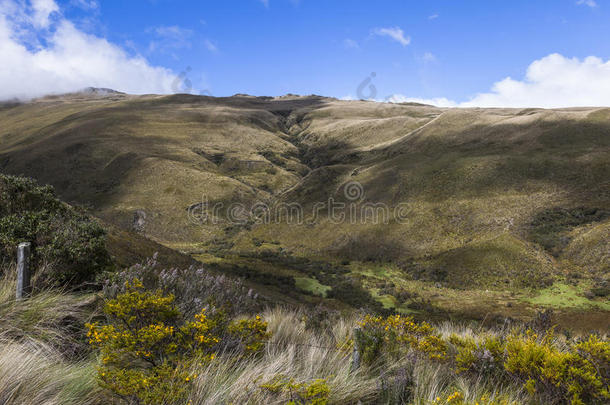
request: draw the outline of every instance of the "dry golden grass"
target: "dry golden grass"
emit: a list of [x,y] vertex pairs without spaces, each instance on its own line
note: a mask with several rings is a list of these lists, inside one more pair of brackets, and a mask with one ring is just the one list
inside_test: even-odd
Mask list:
[[[214,255],[218,249],[236,254],[261,250],[252,244],[253,238],[280,243],[276,246],[295,255],[332,261],[371,259],[396,265],[414,262],[429,270],[439,266],[448,272],[444,287],[502,290],[524,287],[519,280],[532,281],[527,287],[537,289],[545,286],[537,280],[548,275],[558,280],[576,268],[587,268],[586,276],[607,271],[608,227],[576,229],[560,257],[554,258],[531,241],[529,233],[534,216],[550,207],[585,207],[607,209],[610,205],[610,138],[609,109],[593,108],[551,110],[535,109],[441,109],[429,106],[340,101],[321,97],[294,97],[268,98],[244,97],[215,98],[184,95],[87,97],[79,94],[42,99],[29,103],[0,109],[0,171],[28,175],[55,186],[63,199],[89,206],[94,214],[122,229],[130,229],[136,209],[146,211],[145,235],[159,242],[192,253]],[[195,225],[188,220],[187,207],[206,198],[211,202],[251,204],[258,201],[299,203],[308,211],[315,203],[332,197],[345,202],[342,185],[353,180],[363,184],[365,201],[389,205],[407,204],[411,213],[404,223],[354,225],[346,223],[334,224],[323,218],[313,226],[278,224],[233,227],[223,216],[218,224]],[[414,276],[410,267],[404,266],[404,282]]]
[[94,363],[89,361],[75,362],[68,362],[57,352],[53,348],[30,341],[23,343],[17,343],[0,336],[0,402],[9,405],[64,405],[99,404],[104,402],[95,378],[96,371]]
[[0,291],[0,403],[10,405],[28,405],[99,404],[105,402],[95,379],[95,361],[83,358],[77,353],[85,349],[83,322],[90,317],[92,308],[87,308],[86,303],[91,301],[90,297],[51,291],[40,292],[21,302],[15,302],[15,292],[14,267],[1,268]]
[[[338,348],[351,336],[356,323],[356,318],[341,318],[328,329],[320,331],[306,329],[302,320],[304,313],[274,309],[263,314],[273,336],[261,358],[237,361],[229,353],[219,356],[208,366],[194,370],[198,376],[191,398],[194,404],[209,405],[221,403],[258,404],[284,404],[291,399],[288,394],[278,396],[260,388],[278,376],[294,378],[295,382],[310,382],[316,379],[325,379],[330,389],[329,404],[347,404],[366,403],[395,404],[402,403],[397,393],[392,391],[392,375],[404,375],[405,383],[410,385],[410,404],[429,404],[439,397],[444,398],[459,389],[465,397],[465,403],[473,403],[485,394],[490,402],[497,398],[505,399],[510,404],[523,403],[524,395],[519,387],[480,380],[475,381],[458,375],[443,364],[437,364],[418,357],[401,359],[383,369],[362,367],[356,371],[352,368],[352,351]],[[464,337],[481,333],[460,325],[446,323],[440,326],[441,333],[446,337],[454,333]]]

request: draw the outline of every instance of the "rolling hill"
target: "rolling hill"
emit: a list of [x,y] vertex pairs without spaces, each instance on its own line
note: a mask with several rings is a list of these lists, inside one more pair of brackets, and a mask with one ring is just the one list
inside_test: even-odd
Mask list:
[[[38,99],[25,103],[13,102],[0,105],[0,172],[31,177],[54,186],[62,200],[87,207],[90,212],[119,229],[134,230],[163,245],[182,251],[220,270],[260,278],[301,292],[305,300],[318,301],[320,295],[356,307],[369,301],[398,311],[484,318],[491,314],[516,317],[528,316],[542,306],[552,306],[564,316],[579,312],[583,323],[608,322],[608,292],[610,224],[610,108],[539,109],[445,109],[415,104],[383,104],[366,101],[344,101],[317,96],[256,97],[244,95],[220,98],[187,95],[135,96],[109,91],[90,91]],[[330,216],[329,204],[343,204],[343,219]],[[260,206],[269,207],[270,216],[249,215]]]

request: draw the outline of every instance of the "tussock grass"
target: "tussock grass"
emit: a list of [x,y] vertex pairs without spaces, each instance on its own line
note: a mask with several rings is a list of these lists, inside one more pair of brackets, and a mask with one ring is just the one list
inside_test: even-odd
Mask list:
[[92,294],[69,294],[56,290],[48,289],[37,291],[29,298],[19,302],[15,300],[16,280],[15,266],[4,266],[4,271],[0,271],[1,278],[0,283],[0,328],[4,337],[20,341],[40,341],[53,346],[67,356],[73,357],[87,348],[83,338],[84,334],[82,325],[91,317],[96,297]]
[[101,403],[101,391],[95,379],[95,363],[89,361],[69,362],[56,350],[49,346],[31,339],[23,343],[17,343],[6,337],[3,333],[0,337],[0,403],[5,404],[34,405],[75,404],[90,404]]
[[83,333],[83,323],[91,314],[91,310],[86,308],[91,301],[91,297],[68,294],[50,290],[38,292],[28,299],[19,302],[15,301],[15,266],[4,266],[4,275],[0,281],[0,403],[5,404],[33,405],[46,404],[87,404],[102,403],[101,391],[95,379],[95,362],[84,357],[85,342],[79,338]]
[[[314,314],[277,307],[265,311],[262,315],[272,336],[261,355],[252,357],[232,352],[219,353],[211,362],[195,362],[192,372],[195,376],[189,398],[193,404],[210,405],[230,403],[241,404],[284,404],[292,399],[289,391],[274,392],[263,387],[278,377],[306,385],[321,378],[329,389],[329,404],[429,404],[458,392],[463,396],[464,403],[475,403],[486,397],[487,403],[521,404],[529,402],[521,384],[479,375],[457,374],[451,364],[431,360],[412,351],[390,363],[384,362],[363,363],[358,369],[354,369],[350,340],[358,319],[354,316],[342,316],[325,323],[322,329],[311,328],[306,318]],[[45,317],[56,320],[61,319],[52,312],[71,309],[74,317],[85,315],[74,308],[79,297],[50,291],[35,295],[30,300],[16,304],[11,302],[14,283],[9,281],[2,284],[0,298],[0,321],[4,325],[0,337],[0,404],[105,404],[110,400],[96,383],[96,361],[92,359],[70,360],[57,341],[70,341],[70,330],[44,321]],[[439,334],[446,340],[453,335],[481,341],[485,335],[504,336],[510,332],[508,328],[485,329],[445,321],[435,327]],[[557,336],[557,347],[561,348],[564,337]],[[450,353],[457,348],[449,346]],[[18,309],[21,304],[27,309]]]
[[275,404],[285,403],[289,398],[275,395],[260,388],[262,384],[269,383],[276,376],[292,377],[297,382],[306,382],[321,378],[326,379],[331,392],[330,403],[346,403],[355,402],[359,399],[373,398],[378,390],[377,380],[364,369],[352,370],[352,350],[341,350],[337,347],[350,336],[353,324],[345,320],[341,320],[333,325],[332,329],[318,333],[307,329],[302,319],[305,314],[276,308],[263,313],[263,317],[268,323],[272,336],[261,358],[237,359],[229,353],[222,354],[206,367],[195,371],[198,376],[191,398],[193,403],[209,405],[220,403]]
[[[272,393],[260,387],[278,376],[294,379],[295,383],[310,382],[316,379],[325,379],[330,389],[329,403],[338,404],[374,403],[389,404],[411,403],[416,404],[430,404],[438,398],[445,398],[455,391],[459,391],[464,395],[465,403],[474,403],[484,396],[492,403],[496,400],[505,400],[510,404],[526,403],[525,396],[520,387],[488,379],[473,379],[458,375],[449,365],[436,363],[422,357],[409,355],[389,365],[368,367],[363,365],[357,371],[352,368],[352,349],[341,347],[341,343],[350,338],[357,319],[341,318],[325,331],[314,331],[307,329],[303,321],[304,313],[276,308],[265,312],[262,317],[269,323],[269,329],[273,335],[263,355],[258,358],[237,358],[231,353],[223,353],[205,367],[198,368],[193,372],[198,375],[190,398],[194,404],[207,405],[223,403],[256,404],[284,404],[292,398],[287,394]],[[442,335],[476,336],[480,331],[448,322],[438,326]],[[505,333],[499,330],[491,333]]]

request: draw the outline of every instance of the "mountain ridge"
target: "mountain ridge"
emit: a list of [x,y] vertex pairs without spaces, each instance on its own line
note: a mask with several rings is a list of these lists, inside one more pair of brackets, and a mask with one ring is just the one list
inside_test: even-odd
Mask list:
[[[279,257],[302,257],[330,262],[354,261],[348,274],[386,304],[405,309],[393,294],[381,294],[383,282],[393,282],[397,289],[420,289],[436,282],[443,289],[466,289],[481,299],[479,291],[494,290],[498,300],[511,299],[504,291],[542,290],[552,282],[564,282],[567,274],[582,272],[581,291],[607,281],[608,259],[591,260],[588,250],[605,251],[610,227],[607,219],[589,223],[570,219],[580,207],[602,211],[609,208],[610,108],[532,109],[453,109],[428,106],[338,100],[319,96],[293,96],[270,98],[239,96],[217,98],[182,94],[43,99],[0,109],[0,172],[27,175],[55,186],[59,195],[68,201],[88,206],[93,214],[122,229],[132,229],[135,211],[145,211],[144,235],[205,262],[243,263],[264,272],[270,263],[259,256],[268,250]],[[403,224],[390,217],[388,223],[336,224],[323,216],[314,224],[231,222],[224,211],[216,223],[194,223],[187,212],[206,198],[209,204],[240,204],[247,210],[256,204],[296,203],[307,213],[318,203],[333,200],[346,203],[345,186],[357,183],[362,187],[362,203],[383,204],[391,211],[404,204],[410,212]],[[533,221],[542,216],[552,222],[545,225],[546,239],[567,239],[560,250],[552,254],[532,235]],[[273,270],[302,280],[303,272],[290,266]],[[334,282],[318,271],[306,276],[321,284]],[[554,207],[565,210],[565,218],[544,214]],[[390,276],[370,273],[381,265]]]

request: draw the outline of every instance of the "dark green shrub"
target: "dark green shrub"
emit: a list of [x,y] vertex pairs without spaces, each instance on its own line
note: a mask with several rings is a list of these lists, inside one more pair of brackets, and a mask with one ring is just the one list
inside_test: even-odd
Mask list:
[[93,279],[96,274],[111,263],[105,247],[105,231],[97,222],[80,210],[63,203],[57,199],[51,186],[38,186],[33,180],[19,177],[0,175],[0,256],[5,260],[15,260],[16,247],[19,243],[27,241],[32,242],[33,252],[32,262],[35,269],[45,265],[44,281],[50,284],[76,284]]
[[569,209],[555,207],[541,211],[536,215],[531,224],[530,235],[530,239],[539,244],[553,255],[558,256],[561,252],[570,242],[569,231],[576,227],[591,223],[603,221],[610,216],[610,212],[604,209],[590,208],[581,207]]

